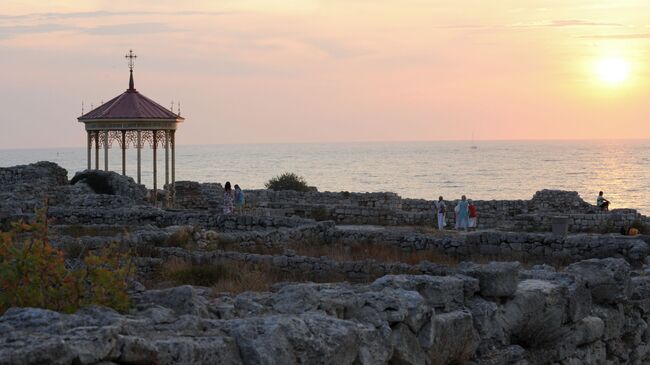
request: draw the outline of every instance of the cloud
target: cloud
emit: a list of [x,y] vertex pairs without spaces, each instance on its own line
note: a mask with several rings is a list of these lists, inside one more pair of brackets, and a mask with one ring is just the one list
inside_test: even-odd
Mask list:
[[614,23],[600,22],[584,20],[576,19],[565,19],[563,20],[555,20],[539,22],[523,23],[518,23],[510,25],[511,28],[530,28],[549,27],[553,27],[557,28],[564,27],[594,26],[613,27],[617,27],[622,26],[622,24]]
[[88,12],[70,12],[66,13],[60,12],[36,13],[32,13],[17,15],[6,15],[0,14],[0,20],[11,20],[34,19],[69,19],[96,18],[122,16],[137,16],[158,15],[181,16],[209,15],[214,16],[231,14],[235,12],[224,11],[224,12],[187,11],[169,12],[139,11],[123,11],[119,12],[113,11],[92,11]]
[[162,23],[130,23],[104,26],[88,27],[83,27],[61,24],[51,24],[42,24],[26,26],[0,26],[0,39],[8,39],[23,35],[38,34],[56,32],[71,31],[75,32],[101,36],[106,35],[145,34],[177,31],[178,29]]
[[650,33],[634,33],[630,34],[617,34],[595,35],[590,35],[582,36],[579,38],[596,39],[650,39]]
[[15,37],[21,35],[31,34],[46,33],[52,32],[73,30],[77,28],[76,27],[59,24],[38,24],[40,25],[20,26],[0,26],[0,39],[6,39]]
[[554,20],[544,26],[551,27],[557,27],[578,26],[622,26],[621,24],[615,23],[598,22],[590,21],[575,19],[570,19],[566,20]]
[[79,32],[94,35],[116,35],[133,34],[158,33],[175,31],[177,29],[166,24],[162,23],[129,23],[125,24],[121,24],[104,26],[100,26],[89,28],[79,28]]

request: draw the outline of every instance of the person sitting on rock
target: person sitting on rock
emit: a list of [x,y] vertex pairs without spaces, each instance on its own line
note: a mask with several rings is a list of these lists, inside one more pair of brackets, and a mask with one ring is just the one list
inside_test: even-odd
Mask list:
[[600,191],[596,202],[598,207],[600,207],[601,211],[608,211],[609,209],[610,202],[606,199],[604,198],[603,193],[604,195],[603,191]]

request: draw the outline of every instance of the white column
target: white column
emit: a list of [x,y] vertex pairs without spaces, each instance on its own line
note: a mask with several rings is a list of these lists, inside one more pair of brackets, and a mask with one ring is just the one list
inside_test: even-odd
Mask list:
[[92,166],[91,162],[92,158],[92,136],[90,131],[87,131],[87,169],[90,170]]
[[137,147],[136,145],[137,151],[137,183],[140,184],[141,182],[141,149],[142,145],[141,140],[141,131],[137,129]]
[[122,145],[121,143],[122,149],[122,175],[126,177],[126,131],[122,130],[124,131],[121,131],[121,137]]
[[105,171],[108,171],[108,143],[109,137],[108,139],[109,132],[107,129],[104,133],[104,167]]
[[169,185],[169,135],[170,135],[169,131],[165,130],[164,132],[165,138],[165,185]]
[[171,141],[171,183],[172,185],[171,190],[172,200],[172,204],[174,204],[175,200],[175,130],[173,130],[169,132]]
[[175,130],[171,130],[173,131],[170,131],[171,147],[171,178],[172,184],[175,188]]
[[158,130],[154,130],[152,131],[153,137],[153,189],[154,193],[153,196],[154,200],[154,204],[156,204],[157,200],[157,134]]
[[99,170],[99,140],[100,142],[99,135],[99,131],[95,131],[95,170]]

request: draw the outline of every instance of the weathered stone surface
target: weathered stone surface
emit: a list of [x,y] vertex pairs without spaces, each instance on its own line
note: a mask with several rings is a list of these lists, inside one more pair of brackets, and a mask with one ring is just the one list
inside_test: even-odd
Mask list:
[[565,330],[563,326],[567,318],[568,301],[566,288],[561,285],[546,281],[531,279],[521,281],[513,299],[505,304],[503,319],[505,323],[505,329],[522,343],[532,348],[546,346],[560,340]]
[[618,301],[625,300],[629,297],[631,287],[630,276],[630,265],[623,259],[608,258],[604,259],[592,259],[579,262],[572,264],[567,267],[566,271],[583,277],[591,291],[594,301],[598,303],[610,303]]
[[519,281],[519,274],[520,264],[517,262],[492,262],[483,265],[471,263],[462,263],[458,268],[459,272],[466,275],[477,278],[479,281],[481,295],[487,297],[510,297],[516,292]]
[[522,271],[522,277],[526,279],[536,279],[549,281],[566,287],[569,301],[567,313],[571,320],[575,322],[589,315],[592,308],[592,298],[591,293],[584,278],[575,274],[560,272],[556,272],[553,268],[543,265],[534,267],[529,271]]
[[209,317],[210,313],[207,307],[207,302],[206,298],[200,295],[194,287],[187,285],[183,286],[160,290],[150,290],[137,295],[137,299],[139,306],[144,307],[155,305],[159,305],[171,309],[178,315],[188,314],[205,317]]
[[466,363],[473,356],[478,346],[480,339],[473,326],[472,314],[465,310],[459,310],[447,313],[435,315],[434,325],[436,332],[433,344],[427,353],[432,363],[439,364]]
[[413,290],[419,292],[428,304],[436,308],[443,308],[446,310],[456,309],[461,307],[464,301],[464,283],[462,279],[450,276],[450,277],[425,276],[421,275],[401,275],[397,276],[391,275],[387,275],[375,281],[370,287],[376,290],[386,287],[396,287],[407,290]]
[[148,194],[148,192],[145,186],[137,183],[130,177],[121,175],[111,171],[93,170],[84,170],[86,171],[77,172],[70,182],[74,185],[80,183],[84,184],[91,188],[96,194],[118,195],[130,198],[137,202],[146,202]]
[[594,342],[602,338],[604,333],[605,325],[602,319],[597,317],[589,316],[591,317],[586,317],[577,322],[572,332],[572,335],[574,339],[576,346],[580,346]]

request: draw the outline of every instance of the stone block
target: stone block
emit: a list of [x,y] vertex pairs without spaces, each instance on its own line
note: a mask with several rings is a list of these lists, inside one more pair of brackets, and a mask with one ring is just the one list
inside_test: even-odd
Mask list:
[[520,264],[517,262],[491,262],[487,264],[461,263],[458,268],[459,273],[479,279],[480,292],[482,296],[489,297],[510,297],[516,292],[519,281],[519,274]]
[[607,258],[605,259],[593,259],[581,261],[568,266],[566,272],[574,274],[583,277],[591,291],[593,299],[597,303],[614,303],[627,300],[629,296],[631,287],[630,274],[630,266],[624,259]]

